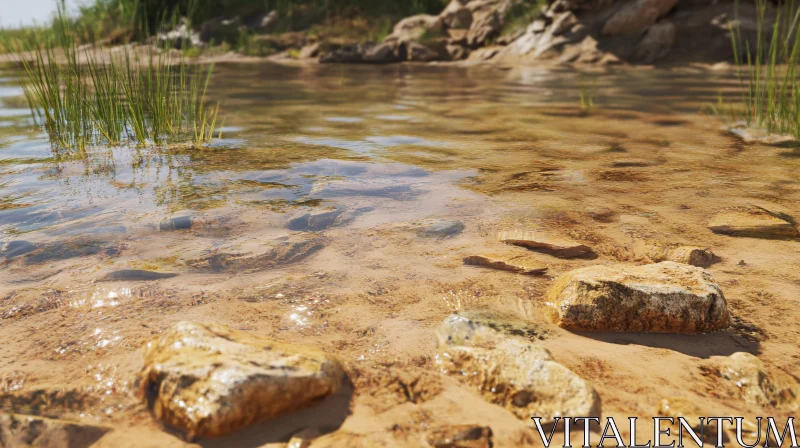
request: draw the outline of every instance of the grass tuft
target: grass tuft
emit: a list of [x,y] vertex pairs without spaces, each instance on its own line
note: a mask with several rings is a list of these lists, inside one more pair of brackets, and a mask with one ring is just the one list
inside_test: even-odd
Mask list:
[[757,27],[757,40],[754,49],[743,37],[737,22],[729,24],[736,68],[741,91],[738,101],[730,102],[721,95],[717,105],[710,108],[719,115],[728,117],[732,120],[744,122],[747,126],[764,129],[771,133],[789,134],[800,139],[800,82],[798,78],[798,62],[800,62],[800,33],[797,32],[800,13],[795,0],[780,3],[775,10],[774,20],[770,27],[768,18],[769,2],[765,0],[756,0],[755,6]]
[[189,65],[183,57],[151,47],[144,59],[127,46],[117,55],[108,54],[99,60],[93,49],[78,47],[78,36],[71,21],[66,15],[62,0],[51,32],[34,36],[26,41],[6,41],[6,47],[16,53],[27,75],[24,90],[34,119],[47,133],[52,144],[60,152],[82,155],[90,144],[118,145],[124,142],[140,145],[159,144],[192,140],[197,145],[211,141],[220,105],[210,106],[206,105],[206,95],[214,65]]

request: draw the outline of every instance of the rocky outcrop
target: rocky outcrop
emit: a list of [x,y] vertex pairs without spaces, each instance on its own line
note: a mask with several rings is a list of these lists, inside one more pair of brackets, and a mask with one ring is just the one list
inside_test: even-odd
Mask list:
[[443,31],[443,24],[440,17],[431,15],[422,14],[406,18],[400,21],[395,25],[391,34],[384,39],[384,43],[401,43],[420,40],[427,35],[440,35]]
[[633,0],[623,4],[623,5],[605,24],[602,31],[605,36],[613,36],[643,32],[656,23],[659,18],[663,16],[676,6],[679,0]]
[[183,432],[191,439],[202,437],[217,437],[243,428],[255,422],[276,417],[308,405],[335,392],[343,380],[343,369],[338,360],[322,352],[309,348],[281,343],[267,338],[238,331],[222,325],[182,322],[172,327],[146,346],[144,367],[137,379],[137,395],[144,400],[158,420]]
[[[381,62],[406,61],[452,61],[464,59],[474,62],[494,60],[504,63],[531,63],[544,60],[553,62],[606,65],[624,62],[651,64],[664,61],[695,62],[713,62],[733,59],[729,22],[736,14],[735,2],[728,0],[716,2],[680,2],[676,0],[586,1],[578,0],[549,0],[546,5],[529,0],[452,0],[439,15],[417,15],[400,20],[382,44],[389,46],[384,52],[394,57],[379,58]],[[375,62],[362,57],[368,47],[348,46],[349,53],[337,50],[320,58],[324,62]],[[751,18],[739,20],[743,38],[749,41],[752,48],[759,33],[751,25],[755,12],[751,5],[742,5],[739,9],[741,16]],[[774,10],[767,13],[767,29],[774,18]]]
[[478,255],[468,256],[463,259],[464,265],[476,266],[505,271],[527,275],[542,275],[547,271],[547,267],[528,257],[519,255],[485,254],[487,255]]
[[518,337],[507,335],[461,315],[451,315],[445,319],[437,333],[438,352],[436,360],[442,370],[459,377],[474,386],[488,402],[502,406],[526,421],[533,415],[548,417],[567,415],[600,416],[600,399],[591,385],[573,372],[555,361],[547,350]]
[[800,384],[796,378],[780,370],[767,367],[762,361],[752,354],[744,352],[737,352],[725,359],[719,369],[721,377],[730,381],[740,392],[742,398],[752,405],[786,411],[797,411],[800,407]]
[[793,219],[785,215],[773,212],[761,207],[743,207],[720,212],[713,216],[707,227],[715,233],[736,236],[771,239],[792,239],[800,237],[797,227]]
[[51,419],[38,416],[32,416],[16,414],[0,414],[0,446],[9,447],[33,447],[66,448],[89,447],[112,429],[107,427],[68,421]]
[[503,231],[498,234],[498,240],[506,244],[523,247],[532,250],[556,256],[562,258],[590,258],[595,255],[589,246],[572,241],[565,238],[561,238],[541,232],[525,231]]
[[471,9],[464,5],[468,2],[461,0],[452,0],[439,16],[442,23],[447,29],[456,30],[469,30],[473,21],[473,15]]
[[673,262],[664,262],[645,266],[595,266],[574,270],[558,278],[546,296],[553,320],[561,327],[572,330],[603,331],[623,331],[699,333],[722,329],[730,326],[730,318],[723,293],[710,274],[703,269]]
[[468,46],[473,47],[481,46],[491,38],[496,36],[501,31],[505,11],[510,3],[508,0],[469,0],[466,5],[472,15],[472,21],[466,36],[466,42]]

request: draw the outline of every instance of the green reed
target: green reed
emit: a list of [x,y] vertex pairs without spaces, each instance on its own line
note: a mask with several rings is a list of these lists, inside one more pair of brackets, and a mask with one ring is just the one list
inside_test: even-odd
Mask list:
[[800,12],[794,0],[779,4],[772,25],[768,23],[768,0],[756,0],[755,7],[757,31],[755,48],[751,48],[750,42],[744,39],[740,30],[734,24],[730,24],[732,43],[737,74],[741,87],[741,94],[738,104],[726,104],[721,100],[714,110],[721,115],[727,113],[732,119],[744,121],[747,125],[765,129],[771,133],[791,134],[796,138],[800,138],[800,80],[798,80],[798,62],[800,62],[800,34],[797,29]]
[[84,154],[88,144],[117,145],[124,142],[142,145],[191,141],[198,146],[212,139],[219,109],[206,104],[206,93],[213,69],[212,65],[189,65],[184,58],[164,49],[148,48],[146,57],[141,57],[137,50],[124,47],[120,55],[113,55],[102,48],[81,50],[61,3],[52,32],[26,42],[6,42],[6,46],[16,53],[27,75],[24,90],[34,119],[47,133],[55,148],[75,154]]
[[582,74],[579,79],[580,97],[580,109],[584,111],[588,111],[595,107],[596,83],[594,79],[593,79],[588,83]]

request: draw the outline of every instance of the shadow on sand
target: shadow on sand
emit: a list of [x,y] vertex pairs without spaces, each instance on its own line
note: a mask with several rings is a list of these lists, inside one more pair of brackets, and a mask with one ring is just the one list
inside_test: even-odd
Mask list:
[[311,427],[319,429],[323,434],[335,431],[339,428],[350,413],[353,390],[352,384],[346,384],[335,394],[309,408],[303,409],[281,417],[256,424],[227,436],[213,439],[206,439],[195,442],[204,448],[226,448],[230,447],[251,448],[259,447],[269,443],[281,442],[286,443],[293,435],[306,428]]

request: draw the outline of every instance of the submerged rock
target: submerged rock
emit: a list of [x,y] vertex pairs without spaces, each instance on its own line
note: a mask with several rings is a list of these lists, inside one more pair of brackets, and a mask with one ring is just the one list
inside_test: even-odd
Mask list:
[[179,275],[175,273],[164,273],[142,270],[127,269],[129,270],[120,270],[111,272],[96,280],[98,282],[123,281],[149,281],[177,277]]
[[253,271],[274,268],[302,261],[312,256],[325,247],[324,238],[318,238],[301,239],[293,241],[280,241],[272,244],[266,251],[259,255],[225,252],[215,252],[209,255],[187,261],[187,265],[202,271],[221,272],[232,272]]
[[491,428],[487,426],[469,425],[447,425],[438,427],[433,429],[427,434],[426,439],[430,446],[436,448],[490,448],[493,446],[492,437],[493,434]]
[[794,239],[800,235],[792,218],[760,207],[750,207],[746,208],[737,208],[721,212],[713,216],[707,227],[715,233],[737,236],[771,239]]
[[532,415],[542,416],[552,421],[552,417],[568,415],[600,416],[600,398],[590,384],[562,365],[554,361],[548,351],[521,338],[506,335],[461,315],[451,315],[445,319],[437,333],[438,349],[437,362],[444,372],[457,375],[477,388],[484,398],[507,409],[522,419],[528,421]]
[[800,409],[800,384],[796,378],[780,370],[768,368],[762,361],[752,354],[744,352],[736,352],[724,360],[719,370],[722,377],[733,382],[736,387],[740,390],[742,398],[747,402],[757,406],[774,408],[779,410],[794,411]]
[[5,244],[0,251],[0,257],[5,257],[3,258],[9,259],[35,251],[38,247],[37,245],[29,242],[20,240],[12,241]]
[[306,406],[337,391],[344,377],[343,368],[338,360],[324,353],[311,348],[282,343],[260,336],[248,334],[222,325],[184,322],[180,322],[168,330],[158,339],[147,344],[144,355],[145,365],[137,380],[137,395],[147,403],[157,419],[184,432],[189,438],[222,436],[263,420],[276,417]]
[[192,228],[193,223],[193,219],[189,216],[183,216],[179,217],[173,217],[166,221],[162,222],[158,224],[158,231],[164,231],[184,230]]
[[569,240],[548,235],[542,232],[522,231],[503,231],[498,234],[498,240],[507,244],[518,246],[556,256],[562,258],[590,258],[595,255],[591,248],[585,245]]
[[730,326],[730,318],[723,293],[710,274],[702,268],[671,262],[663,262],[644,266],[595,266],[574,270],[561,276],[549,290],[547,298],[553,320],[561,327],[572,330],[605,331],[625,331],[699,333],[722,329]]
[[419,236],[431,238],[444,237],[450,237],[458,235],[464,230],[465,226],[462,222],[456,221],[433,219],[426,219],[413,224],[416,231]]
[[111,430],[112,428],[62,420],[58,420],[36,416],[13,414],[0,414],[0,446],[9,447],[31,447],[68,448],[89,447]]
[[302,231],[321,231],[336,226],[342,226],[347,224],[354,220],[359,214],[373,210],[370,208],[360,208],[352,211],[345,207],[338,207],[332,210],[320,211],[315,211],[298,216],[290,220],[288,226],[289,230]]
[[547,267],[542,266],[535,261],[523,255],[501,256],[503,255],[479,255],[464,257],[463,262],[467,265],[478,266],[528,275],[539,275],[543,274],[547,271]]
[[0,257],[4,257],[8,260],[19,257],[23,260],[25,264],[34,264],[52,261],[56,261],[85,256],[95,255],[108,249],[108,243],[101,241],[89,240],[81,239],[68,240],[45,244],[35,244],[24,241],[13,241],[6,244],[0,252]]

